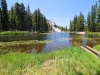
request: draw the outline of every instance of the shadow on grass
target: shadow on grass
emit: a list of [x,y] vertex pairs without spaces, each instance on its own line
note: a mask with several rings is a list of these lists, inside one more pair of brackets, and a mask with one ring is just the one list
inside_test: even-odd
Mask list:
[[96,75],[100,75],[100,70],[98,70]]
[[79,75],[83,75],[83,73],[79,71],[76,71],[76,74]]

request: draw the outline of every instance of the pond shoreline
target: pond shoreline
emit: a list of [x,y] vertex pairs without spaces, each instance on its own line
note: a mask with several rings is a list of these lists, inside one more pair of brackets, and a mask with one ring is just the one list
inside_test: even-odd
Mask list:
[[0,35],[17,35],[30,34],[46,34],[53,33],[53,32],[41,33],[28,31],[2,31],[4,32],[0,32]]

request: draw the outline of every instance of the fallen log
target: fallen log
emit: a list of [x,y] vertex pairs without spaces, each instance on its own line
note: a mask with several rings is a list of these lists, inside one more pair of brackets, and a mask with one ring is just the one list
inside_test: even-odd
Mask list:
[[86,45],[85,46],[85,47],[97,55],[100,56],[100,51],[94,49]]
[[83,50],[93,55],[97,58],[99,58],[98,55],[95,54],[86,48],[82,46],[80,46]]

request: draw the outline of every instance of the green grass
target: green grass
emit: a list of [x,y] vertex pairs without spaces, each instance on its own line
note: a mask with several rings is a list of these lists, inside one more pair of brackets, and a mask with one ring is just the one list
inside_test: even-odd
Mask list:
[[94,49],[99,50],[100,52],[100,45],[96,45],[95,47],[94,45]]
[[100,35],[100,32],[88,32],[85,34],[89,34],[94,35],[92,34]]
[[95,58],[93,55],[89,54],[80,48],[78,47],[70,47],[72,48],[59,49],[61,50],[53,51],[48,53],[34,54],[18,53],[20,52],[13,53],[9,53],[0,55],[0,75],[100,75],[100,59]]
[[16,31],[3,31],[5,32],[0,32],[1,35],[19,35],[26,34],[26,32]]

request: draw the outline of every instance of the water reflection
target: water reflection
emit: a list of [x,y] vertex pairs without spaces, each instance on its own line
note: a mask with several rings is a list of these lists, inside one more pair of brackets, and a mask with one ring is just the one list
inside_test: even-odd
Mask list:
[[[39,53],[42,52],[43,48],[44,49],[46,45],[46,43],[39,43],[37,44],[38,43],[34,44],[32,48],[30,49],[32,50],[33,49],[35,53]],[[29,52],[31,53],[33,51]]]
[[46,34],[27,34],[25,35],[0,35],[0,42],[8,42],[15,41],[19,41],[22,40],[20,41],[27,40],[46,40]]
[[52,34],[47,34],[47,38],[46,39],[48,40],[52,40],[52,43],[47,43],[45,48],[44,48],[42,52],[46,52],[59,49],[67,47],[70,47],[71,45],[69,40],[70,36],[70,34],[68,33],[50,33]]
[[92,39],[88,39],[86,45],[91,46],[89,47],[94,47],[95,45],[99,45],[100,43],[100,38],[90,38]]

